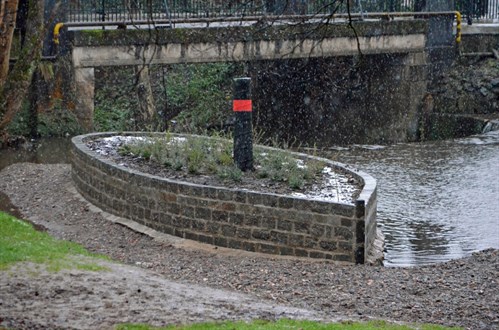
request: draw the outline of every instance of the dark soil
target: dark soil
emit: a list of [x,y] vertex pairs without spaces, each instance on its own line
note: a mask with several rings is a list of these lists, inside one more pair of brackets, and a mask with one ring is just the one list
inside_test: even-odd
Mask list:
[[460,326],[470,329],[499,329],[499,297],[497,293],[499,273],[499,253],[496,249],[478,252],[467,258],[430,266],[410,268],[390,268],[335,264],[331,262],[260,255],[199,245],[164,235],[148,236],[111,221],[117,219],[99,211],[76,194],[70,178],[70,165],[49,165],[17,164],[0,171],[0,188],[29,220],[45,227],[50,234],[56,237],[77,242],[94,252],[105,254],[126,265],[112,265],[109,272],[87,273],[75,270],[47,274],[42,267],[32,273],[32,265],[21,264],[10,270],[0,272],[0,325],[15,329],[94,328],[106,328],[119,322],[150,322],[157,325],[205,320],[298,317],[333,320],[339,317],[361,319],[378,318],[409,322],[425,322]]
[[337,170],[332,170],[328,173],[320,173],[306,181],[301,189],[293,189],[288,182],[259,177],[256,170],[244,172],[239,182],[229,179],[222,179],[215,175],[208,173],[189,173],[187,169],[177,170],[160,165],[158,162],[129,154],[124,156],[118,152],[119,148],[128,143],[135,143],[131,141],[127,141],[121,135],[106,139],[98,139],[88,142],[88,147],[103,156],[116,163],[141,172],[163,177],[209,186],[221,186],[229,188],[262,192],[284,195],[298,195],[310,198],[352,204],[356,200],[362,189],[362,184],[348,172]]

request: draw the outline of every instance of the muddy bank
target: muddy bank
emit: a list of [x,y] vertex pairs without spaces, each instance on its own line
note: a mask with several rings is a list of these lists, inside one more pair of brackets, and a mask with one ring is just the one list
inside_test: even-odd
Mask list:
[[107,329],[120,322],[147,323],[158,326],[169,324],[179,324],[210,321],[289,318],[310,319],[322,320],[320,313],[276,304],[244,294],[196,285],[173,282],[152,271],[115,263],[99,262],[109,270],[98,273],[78,270],[65,270],[58,273],[53,273],[38,265],[22,263],[3,273],[0,279],[0,325],[11,329]]
[[[2,274],[0,289],[0,324],[15,328],[75,328],[82,312],[72,314],[72,308],[84,304],[87,289],[78,283],[89,282],[95,295],[96,307],[91,311],[95,320],[105,326],[115,323],[129,321],[153,322],[157,324],[170,323],[172,317],[186,322],[224,318],[280,317],[281,315],[329,319],[344,317],[367,318],[371,317],[462,326],[471,329],[493,329],[499,327],[499,297],[497,293],[497,281],[499,273],[499,253],[495,250],[487,250],[466,258],[432,266],[413,268],[389,268],[339,265],[330,262],[271,257],[254,254],[229,252],[211,247],[197,248],[184,241],[155,239],[113,222],[82,200],[73,191],[69,165],[49,165],[17,164],[0,171],[0,188],[29,220],[44,226],[53,236],[81,243],[91,251],[105,254],[133,267],[127,270],[138,275],[121,287],[138,308],[129,310],[120,294],[119,282],[117,277],[110,282],[98,280],[102,275],[70,275],[73,271],[43,276],[39,282],[54,290],[40,294],[41,289],[26,284],[30,275],[25,269]],[[170,304],[159,304],[162,294],[166,281],[172,281],[180,286],[185,284],[181,294],[191,298]],[[272,303],[304,309],[300,311],[282,310],[283,306],[274,306],[270,315],[262,310],[255,312],[258,301],[267,306]],[[244,307],[235,307],[234,314],[227,313],[235,305],[229,298],[244,293],[252,296],[234,299],[250,302]],[[28,305],[44,296],[43,304],[29,313],[19,313],[21,306]],[[226,290],[219,301],[209,297],[201,287]],[[144,291],[160,295],[151,298],[131,294],[139,286]],[[57,292],[73,292],[60,301]],[[209,302],[205,310],[197,307],[200,301]],[[136,314],[137,310],[153,310],[151,314]],[[82,276],[86,280],[71,281],[71,276]],[[7,304],[5,293],[14,304]],[[15,291],[10,288],[20,282]]]

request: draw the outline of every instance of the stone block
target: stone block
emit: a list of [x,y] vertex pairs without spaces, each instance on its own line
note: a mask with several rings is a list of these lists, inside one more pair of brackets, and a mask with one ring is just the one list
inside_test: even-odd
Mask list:
[[257,215],[247,214],[246,213],[244,221],[244,225],[248,227],[258,227],[260,226],[261,216]]
[[275,229],[276,227],[276,221],[274,218],[262,217],[260,221],[260,227],[268,229]]
[[322,250],[329,251],[333,251],[337,250],[337,242],[335,241],[321,241],[319,244],[319,245]]
[[325,234],[325,227],[324,225],[312,224],[310,227],[310,234],[311,236],[319,238],[324,236]]
[[232,237],[236,236],[237,228],[237,227],[230,225],[222,225],[222,235],[226,237]]
[[277,229],[280,230],[290,232],[293,230],[293,222],[288,220],[284,220],[278,219],[276,223],[277,223]]
[[243,225],[245,222],[245,218],[244,214],[238,213],[230,213],[229,216],[229,222],[234,225],[239,226]]
[[224,211],[219,211],[216,210],[212,211],[212,219],[213,221],[222,222],[228,222],[229,220],[229,213]]
[[251,237],[259,240],[269,240],[270,238],[270,232],[267,230],[257,229],[253,229],[251,235]]
[[269,244],[266,244],[260,243],[258,247],[258,251],[264,253],[273,254],[277,254],[278,252],[278,250],[277,246]]
[[306,222],[302,222],[300,221],[294,223],[294,231],[297,233],[302,233],[309,234],[310,232],[310,223]]
[[191,206],[180,206],[180,215],[181,215],[185,217],[191,218],[195,218],[195,208]]
[[354,261],[352,257],[348,255],[344,254],[337,254],[333,255],[333,260],[337,261],[341,261],[352,262]]
[[336,227],[334,231],[335,236],[339,237],[345,240],[349,240],[353,238],[353,235],[352,230],[344,227]]
[[275,231],[271,231],[270,234],[270,240],[275,243],[281,245],[287,245],[288,243],[288,234],[283,232]]
[[195,210],[195,217],[199,219],[210,220],[212,219],[212,210],[208,208],[200,207],[196,207]]
[[237,249],[241,249],[242,247],[242,242],[236,239],[229,239],[227,245],[228,248]]
[[294,247],[298,247],[303,246],[304,238],[304,236],[303,235],[293,234],[289,234],[288,242],[290,246]]
[[191,228],[195,230],[203,232],[206,231],[206,222],[202,220],[193,219],[192,221],[191,219]]
[[310,251],[309,256],[311,258],[325,259],[326,257],[326,255],[322,252],[314,251]]
[[251,230],[246,228],[240,228],[242,227],[238,228],[237,227],[236,236],[239,238],[243,239],[247,239],[251,238]]
[[248,193],[247,196],[247,203],[254,206],[257,205],[263,205],[263,201],[264,197],[260,194],[256,193]]
[[221,229],[221,225],[218,223],[211,221],[207,221],[206,224],[206,230],[208,233],[217,235],[220,234]]
[[224,237],[216,236],[218,237],[214,237],[214,245],[222,247],[228,247],[229,244],[227,239]]

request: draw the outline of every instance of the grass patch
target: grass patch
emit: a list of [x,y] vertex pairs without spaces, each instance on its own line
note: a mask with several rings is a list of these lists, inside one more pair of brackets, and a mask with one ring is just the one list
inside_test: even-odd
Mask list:
[[202,323],[190,325],[182,326],[154,327],[143,324],[123,324],[116,327],[117,330],[204,330],[341,330],[377,330],[381,329],[388,330],[412,330],[416,329],[425,330],[442,330],[446,329],[457,330],[462,328],[452,328],[436,325],[422,324],[424,325],[397,325],[383,321],[359,322],[323,323],[312,321],[299,321],[284,319],[275,322],[271,321],[256,320],[249,323],[241,322]]
[[40,232],[35,230],[32,225],[0,211],[0,269],[6,269],[11,265],[18,262],[25,262],[42,263],[47,264],[49,270],[53,271],[57,271],[61,269],[73,268],[96,271],[106,269],[96,264],[74,258],[80,256],[95,257],[106,259],[105,257],[92,254],[81,246],[71,242],[54,239],[46,233]]
[[299,190],[320,175],[325,167],[325,163],[314,159],[301,160],[284,150],[269,150],[254,146],[254,172],[246,174],[240,171],[233,160],[233,142],[225,139],[204,137],[174,137],[169,133],[163,138],[150,138],[127,144],[118,149],[121,155],[139,157],[147,161],[153,161],[172,169],[198,175],[215,175],[222,180],[230,180],[234,182],[240,182],[244,175],[253,175],[259,178],[288,184],[291,189]]

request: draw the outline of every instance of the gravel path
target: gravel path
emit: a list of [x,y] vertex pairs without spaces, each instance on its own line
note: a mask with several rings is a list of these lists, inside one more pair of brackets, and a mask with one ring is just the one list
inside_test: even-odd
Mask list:
[[[49,165],[17,164],[0,171],[0,188],[31,222],[44,226],[52,236],[80,243],[92,251],[105,254],[128,265],[140,266],[127,269],[138,274],[134,278],[141,284],[133,285],[126,283],[120,286],[123,290],[138,287],[152,294],[172,282],[180,288],[176,293],[191,297],[173,305],[157,305],[159,297],[145,299],[141,310],[153,309],[154,313],[142,314],[130,311],[118,303],[101,301],[93,312],[94,317],[108,325],[126,321],[150,321],[159,324],[170,323],[174,320],[187,322],[226,318],[251,318],[304,317],[330,320],[339,318],[380,318],[411,322],[423,322],[462,326],[471,329],[499,329],[499,299],[497,282],[499,273],[499,252],[495,250],[482,251],[467,258],[437,265],[414,268],[391,268],[345,265],[322,261],[274,257],[216,248],[162,235],[155,239],[110,221],[117,218],[107,216],[81,199],[74,191],[70,177],[70,165]],[[30,314],[16,313],[19,304],[9,304],[2,298],[7,291],[22,305],[34,300],[30,286],[8,289],[12,283],[30,283],[27,272],[18,272],[19,268],[10,277],[0,272],[0,326],[5,324],[16,328],[79,327],[74,319],[54,323],[54,310],[50,310],[54,297],[47,296],[46,304]],[[43,275],[43,287],[54,288],[64,278],[71,278],[71,272]],[[113,287],[119,279],[99,282],[88,280],[95,292],[107,286],[110,292],[118,292],[120,287]],[[203,292],[222,289],[215,303],[210,303],[210,295]],[[209,308],[199,310],[194,316],[188,311],[196,311],[197,299],[208,304]],[[233,301],[247,301],[248,305],[240,307]],[[147,288],[149,276],[151,287]],[[76,285],[71,292],[79,290]],[[132,296],[128,300],[141,298]],[[73,283],[69,280],[61,283]]]

